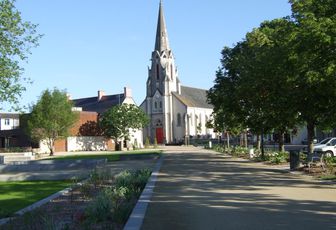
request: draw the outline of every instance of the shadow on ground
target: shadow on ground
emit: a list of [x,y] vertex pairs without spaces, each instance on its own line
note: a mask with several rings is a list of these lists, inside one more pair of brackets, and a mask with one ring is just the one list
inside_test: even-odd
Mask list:
[[272,169],[245,161],[220,156],[216,154],[197,152],[189,153],[172,153],[166,155],[157,183],[152,201],[148,208],[142,229],[336,229],[336,190],[334,185],[324,185],[317,181],[303,179],[299,177],[277,169]]

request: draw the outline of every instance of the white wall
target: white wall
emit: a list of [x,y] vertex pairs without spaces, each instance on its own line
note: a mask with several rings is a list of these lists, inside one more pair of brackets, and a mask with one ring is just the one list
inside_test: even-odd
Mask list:
[[136,130],[132,132],[130,132],[130,144],[133,145],[134,145],[136,140],[138,147],[138,148],[142,148],[144,147],[143,144],[143,134],[142,130]]
[[[215,138],[215,134],[213,131],[213,129],[207,129],[206,126],[206,118],[207,116],[208,120],[210,119],[213,111],[214,110],[210,109],[202,108],[188,107],[187,112],[189,119],[189,135],[193,136],[197,136],[198,135],[197,131],[197,127],[201,122],[201,132],[198,134],[202,136],[209,135],[210,135],[211,138]],[[197,119],[196,117],[197,115]]]
[[[14,129],[19,128],[20,122],[19,124],[19,119],[17,118],[1,118],[0,123],[0,130],[10,130]],[[9,122],[9,124],[6,124],[6,122]]]
[[[107,145],[106,138],[102,137],[92,136],[73,136],[67,138],[67,150],[68,152],[75,151],[103,151],[107,150]],[[46,141],[40,141],[40,143],[38,153],[48,153],[50,152],[48,147]]]
[[67,140],[67,150],[68,152],[75,151],[102,151],[107,150],[107,147],[106,138],[102,137],[92,136],[77,136],[73,137],[68,137]]
[[[175,97],[173,97],[173,135],[175,138],[176,139],[172,141],[181,142],[179,141],[184,141],[184,137],[187,135],[186,130],[185,118],[187,111],[187,107],[179,100]],[[181,116],[181,125],[179,126],[178,127],[177,116],[179,113]]]
[[305,126],[301,126],[303,127],[298,128],[297,134],[293,135],[292,133],[291,138],[291,144],[294,144],[301,145],[303,140],[307,140],[307,128]]

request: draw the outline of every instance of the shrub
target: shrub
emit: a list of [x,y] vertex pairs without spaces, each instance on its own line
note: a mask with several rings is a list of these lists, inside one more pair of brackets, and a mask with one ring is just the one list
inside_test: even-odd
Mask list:
[[83,193],[84,199],[85,199],[89,198],[91,195],[91,184],[87,182],[83,183],[80,187],[80,191],[82,195]]
[[247,155],[248,153],[248,148],[243,147],[239,146],[235,146],[231,151],[231,154],[234,156],[238,156],[238,157]]
[[278,164],[285,163],[289,161],[289,156],[288,152],[274,152],[272,156],[271,154],[270,161],[270,162],[274,164]]
[[[112,187],[106,188],[102,191],[99,194],[88,207],[85,212],[85,216],[87,217],[86,224],[103,222],[108,220],[112,220],[117,223],[121,224],[125,223],[130,215],[138,197],[145,186],[148,179],[151,174],[151,171],[147,169],[143,169],[141,170],[132,171],[128,170],[125,170],[121,172],[114,177],[114,184]],[[95,182],[99,178],[99,173],[95,170],[91,177]]]
[[132,208],[135,202],[130,202],[132,201],[132,197],[133,195],[128,187],[118,187],[120,188],[115,188],[112,190],[111,197],[110,197],[112,201],[113,205],[112,210],[112,216],[114,220],[118,223],[122,223],[126,221],[132,210]]
[[327,173],[332,175],[335,174],[336,174],[336,158],[334,157],[325,157],[324,160],[327,171]]
[[115,184],[116,188],[124,187],[128,188],[130,193],[135,196],[138,197],[145,186],[148,179],[152,172],[148,169],[141,169],[143,170],[138,170],[134,171],[126,170],[116,175],[115,180]]
[[154,143],[154,148],[155,148],[159,147],[156,145],[158,145],[157,140],[157,138],[155,136]]
[[224,153],[225,151],[224,145],[216,144],[217,145],[213,145],[213,150],[220,153]]
[[105,221],[112,218],[112,210],[113,204],[111,198],[113,191],[110,189],[104,189],[103,191],[98,194],[98,195],[93,201],[87,208],[85,212],[86,216],[87,216],[89,221],[96,223],[100,222]]
[[138,142],[136,138],[134,141],[133,148],[133,150],[138,150],[139,148]]
[[149,148],[150,144],[149,138],[147,135],[145,142],[145,148]]

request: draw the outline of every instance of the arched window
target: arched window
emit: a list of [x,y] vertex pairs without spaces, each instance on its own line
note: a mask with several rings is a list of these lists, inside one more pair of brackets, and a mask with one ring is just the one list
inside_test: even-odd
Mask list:
[[171,63],[171,79],[173,79],[173,65]]
[[177,115],[177,126],[180,127],[181,125],[181,115],[179,112]]
[[159,68],[159,64],[157,64],[156,67],[156,77],[158,81],[160,79]]
[[162,109],[162,101],[160,101],[159,104],[159,108]]
[[155,110],[157,110],[157,102],[155,100],[154,105]]

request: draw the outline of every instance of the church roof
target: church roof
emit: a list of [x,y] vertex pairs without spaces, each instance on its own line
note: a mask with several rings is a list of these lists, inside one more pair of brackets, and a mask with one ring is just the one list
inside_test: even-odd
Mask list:
[[205,108],[212,109],[213,109],[213,106],[207,102],[207,90],[189,87],[183,86],[181,86],[181,94],[179,94],[175,92],[173,94],[184,104],[189,107]]
[[159,51],[160,53],[165,50],[169,50],[170,49],[169,46],[168,35],[167,31],[166,26],[164,15],[163,7],[162,5],[162,1],[160,1],[159,11],[157,28],[156,35],[155,47],[155,51]]
[[100,100],[98,100],[98,97],[94,97],[75,99],[71,101],[73,102],[75,107],[82,107],[83,112],[84,111],[93,111],[98,113],[102,113],[114,106],[122,103],[124,99],[124,94],[116,94],[114,95],[110,95],[102,96]]

